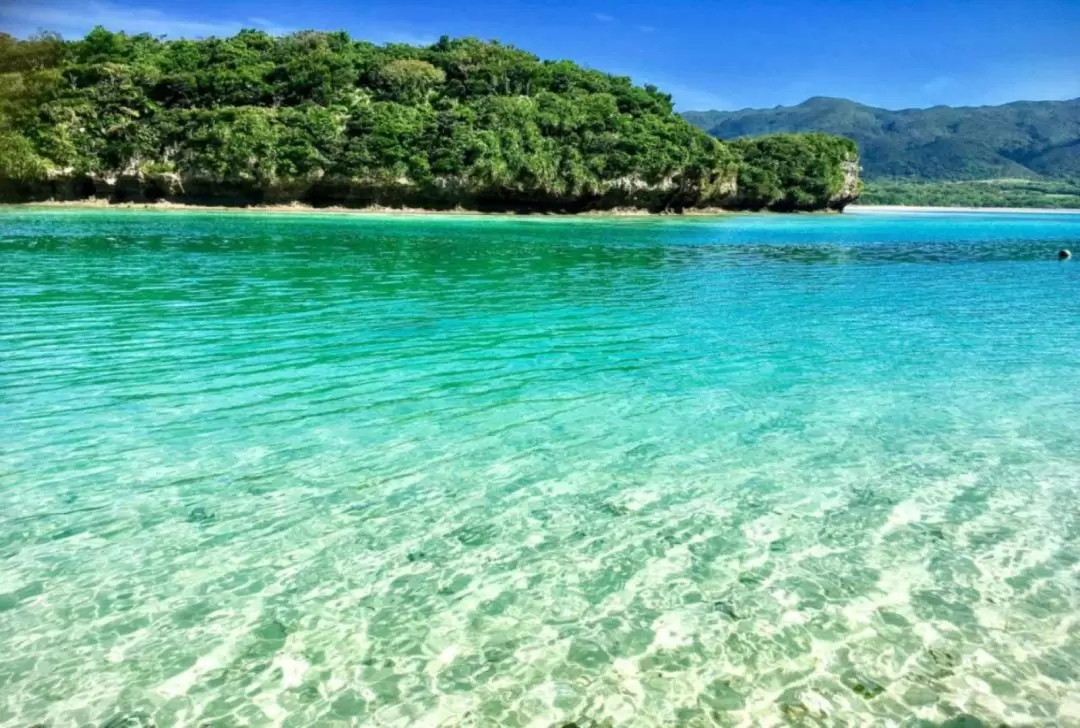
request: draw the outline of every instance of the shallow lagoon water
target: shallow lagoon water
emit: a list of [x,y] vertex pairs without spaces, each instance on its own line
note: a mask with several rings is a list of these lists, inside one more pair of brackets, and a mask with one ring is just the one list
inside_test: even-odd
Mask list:
[[991,725],[1080,725],[1080,263],[1056,261],[1059,247],[1080,247],[1080,215],[866,215],[648,220],[378,217],[8,209],[0,219],[0,726],[116,725],[627,726],[938,725],[965,718]]

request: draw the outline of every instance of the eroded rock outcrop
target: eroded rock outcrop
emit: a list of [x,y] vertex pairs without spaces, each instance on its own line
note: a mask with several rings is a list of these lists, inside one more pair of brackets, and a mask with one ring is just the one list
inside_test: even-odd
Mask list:
[[734,174],[722,176],[707,185],[687,184],[671,177],[653,185],[636,178],[616,178],[595,189],[560,195],[539,188],[479,186],[456,177],[439,177],[426,184],[417,184],[405,178],[388,181],[371,181],[322,176],[269,182],[249,180],[217,180],[202,176],[167,173],[138,173],[103,175],[82,175],[63,170],[50,172],[44,179],[0,185],[0,196],[9,201],[76,201],[94,199],[117,203],[147,203],[164,202],[218,206],[244,206],[299,203],[314,206],[421,208],[438,210],[463,209],[485,211],[570,213],[629,208],[661,213],[700,208],[733,208],[737,182]]
[[858,199],[862,191],[861,168],[858,158],[842,162],[841,166],[844,176],[841,188],[829,200],[829,208],[835,210],[841,210]]

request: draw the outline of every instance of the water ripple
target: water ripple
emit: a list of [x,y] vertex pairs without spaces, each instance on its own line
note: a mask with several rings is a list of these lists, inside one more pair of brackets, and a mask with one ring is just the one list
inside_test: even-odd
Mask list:
[[412,219],[8,210],[0,213],[0,646],[0,725],[461,725],[465,726],[950,725],[964,718],[997,725],[1078,724],[1080,509],[1074,496],[1080,464],[1080,403],[1071,384],[1080,372],[1080,267],[1055,261],[1056,249],[1080,236],[1080,216],[743,217],[715,220]]

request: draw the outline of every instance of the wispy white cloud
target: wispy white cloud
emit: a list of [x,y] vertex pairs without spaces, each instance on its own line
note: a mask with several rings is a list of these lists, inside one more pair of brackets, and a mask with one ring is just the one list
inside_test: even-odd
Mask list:
[[612,22],[616,19],[614,17],[608,14],[598,12],[593,14],[593,17],[598,21],[608,23]]
[[1003,103],[1016,100],[1066,100],[1080,97],[1080,57],[1069,59],[1062,59],[1055,62],[1048,60],[1041,62],[1037,68],[1006,68],[996,69],[992,82],[986,83],[988,90],[986,103]]
[[201,37],[231,35],[243,28],[254,26],[274,34],[280,34],[289,30],[262,18],[249,18],[246,22],[226,20],[222,21],[199,20],[165,12],[156,8],[143,6],[126,6],[105,2],[78,3],[61,1],[52,3],[46,2],[32,3],[0,4],[0,17],[10,32],[17,36],[25,36],[41,30],[56,31],[69,38],[80,37],[98,24],[111,30],[175,37]]
[[[245,19],[200,19],[146,5],[134,6],[102,1],[80,2],[76,0],[27,0],[13,3],[0,0],[0,28],[18,37],[25,37],[41,30],[56,31],[66,38],[80,38],[98,24],[111,30],[171,37],[198,38],[212,36],[230,36],[245,28],[255,28],[273,35],[281,35],[302,29],[281,24],[264,17],[252,16]],[[415,45],[429,45],[436,40],[433,36],[401,28],[365,26],[355,37],[378,43],[405,43]],[[338,28],[319,28],[332,31]]]
[[940,75],[931,79],[922,85],[921,90],[925,93],[934,94],[946,91],[955,85],[956,81],[953,77],[945,75]]
[[1042,58],[1033,63],[1009,63],[1001,60],[966,76],[944,75],[936,76],[912,89],[899,100],[888,99],[883,105],[892,108],[898,106],[927,106],[935,104],[964,105],[995,105],[1021,100],[1062,100],[1080,97],[1080,57],[1060,59]]
[[680,111],[699,110],[713,110],[733,108],[729,100],[709,89],[691,86],[676,82],[652,81],[658,88],[672,96],[676,110]]
[[661,73],[622,68],[610,70],[616,74],[630,77],[634,83],[641,85],[648,84],[653,84],[660,90],[671,95],[677,111],[700,110],[729,109],[734,108],[729,100],[710,89],[692,85],[676,80]]

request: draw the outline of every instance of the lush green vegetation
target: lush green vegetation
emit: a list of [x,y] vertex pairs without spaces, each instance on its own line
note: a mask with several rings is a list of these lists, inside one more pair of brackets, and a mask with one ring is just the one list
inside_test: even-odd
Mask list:
[[1080,180],[1066,181],[1056,181],[1013,179],[957,182],[924,182],[882,181],[868,182],[860,202],[867,204],[929,206],[1006,207],[1051,208],[1080,208]]
[[430,47],[380,46],[350,39],[345,33],[303,32],[281,37],[246,30],[231,38],[165,41],[146,35],[126,35],[97,28],[80,41],[67,42],[48,34],[22,41],[0,34],[0,190],[10,198],[73,197],[104,193],[116,198],[164,198],[224,203],[302,200],[319,204],[379,204],[448,207],[572,210],[630,205],[659,210],[711,205],[782,209],[842,208],[854,187],[844,173],[857,153],[851,143],[816,133],[734,145],[717,141],[673,113],[671,98],[656,88],[561,61],[543,61],[526,52],[495,42],[444,38]]
[[[888,189],[898,190],[894,181],[973,181],[991,179],[1080,180],[1080,100],[1012,103],[1003,106],[955,108],[941,106],[928,109],[888,110],[870,107],[846,100],[816,97],[796,106],[726,112],[688,112],[684,117],[720,139],[734,139],[748,135],[819,131],[848,137],[858,142],[866,179],[876,182],[889,181]],[[945,197],[933,198],[936,204],[951,204],[945,200],[985,196],[996,203],[1006,191],[977,185],[973,187],[917,187],[903,194],[919,195],[940,190]],[[875,183],[875,195],[887,188]]]
[[[846,138],[818,133],[772,135],[737,140],[732,144],[741,161],[739,176],[739,193],[752,208],[760,200],[769,200],[769,206],[775,209],[793,210],[814,208],[819,200],[838,194],[847,199],[858,198],[862,188],[858,176],[857,151],[855,143]],[[838,165],[836,160],[846,160]]]

